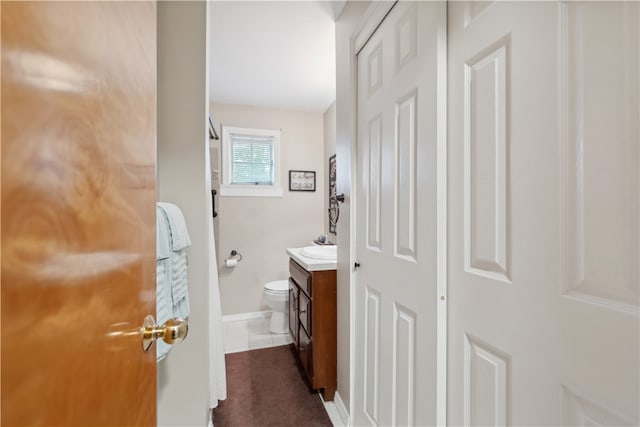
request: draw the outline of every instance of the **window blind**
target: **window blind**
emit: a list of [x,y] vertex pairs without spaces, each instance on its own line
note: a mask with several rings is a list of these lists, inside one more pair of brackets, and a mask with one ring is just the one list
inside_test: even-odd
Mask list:
[[233,134],[231,138],[231,183],[235,184],[274,185],[274,138],[272,137],[241,135]]

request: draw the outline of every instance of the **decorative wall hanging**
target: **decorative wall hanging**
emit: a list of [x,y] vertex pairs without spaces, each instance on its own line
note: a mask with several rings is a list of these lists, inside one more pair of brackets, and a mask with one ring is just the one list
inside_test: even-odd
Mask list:
[[336,164],[336,156],[335,154],[329,158],[329,207],[328,211],[329,219],[329,232],[335,234],[336,234],[336,227],[338,216],[338,202],[336,199],[336,179],[337,175]]

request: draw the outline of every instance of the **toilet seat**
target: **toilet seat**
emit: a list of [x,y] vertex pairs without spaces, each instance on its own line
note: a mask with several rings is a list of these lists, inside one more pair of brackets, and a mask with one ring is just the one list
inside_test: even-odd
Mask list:
[[277,281],[272,281],[265,284],[264,287],[266,293],[277,294],[287,293],[288,295],[289,289],[289,285],[288,280],[275,280]]

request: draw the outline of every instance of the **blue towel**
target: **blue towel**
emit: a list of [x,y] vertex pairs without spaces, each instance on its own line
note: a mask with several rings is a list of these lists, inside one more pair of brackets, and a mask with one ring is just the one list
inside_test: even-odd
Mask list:
[[[170,249],[170,233],[169,224],[163,210],[157,207],[157,218],[156,229],[157,233],[156,298],[156,323],[161,325],[174,316],[171,285],[171,261],[170,256],[172,253]],[[167,354],[172,347],[160,339],[156,341],[157,361],[162,360]]]
[[173,306],[174,315],[177,317],[184,319],[188,319],[190,312],[189,300],[185,297],[180,300],[175,304]]
[[171,290],[173,310],[175,316],[183,318],[187,318],[190,314],[190,310],[188,294],[188,278],[186,250],[182,250],[177,252],[173,252],[171,258]]
[[157,244],[156,259],[159,260],[169,258],[171,254],[171,243],[170,241],[171,237],[169,228],[169,224],[167,220],[163,210],[158,206],[156,209]]
[[[174,313],[171,295],[170,278],[170,260],[168,259],[157,260],[157,267],[156,271],[157,277],[157,289],[156,296],[157,300],[156,309],[156,323],[160,325],[164,324],[166,321],[174,317]],[[171,348],[170,344],[166,344],[162,339],[156,340],[157,357],[157,361],[162,360],[167,354]]]
[[171,257],[171,272],[172,294],[173,305],[174,304],[183,298],[187,296],[188,291],[187,286],[188,276],[186,251],[183,250],[178,252],[174,252]]
[[[179,317],[185,319],[190,315],[190,309],[188,292],[187,249],[191,243],[184,217],[180,209],[175,205],[168,203],[157,203],[157,320],[157,324],[162,325],[169,319]],[[167,344],[160,338],[157,342],[157,362],[166,357],[172,346]]]
[[163,210],[169,222],[171,233],[171,249],[174,251],[178,251],[186,248],[191,245],[191,241],[188,232],[186,223],[182,212],[175,204],[160,202],[156,205]]

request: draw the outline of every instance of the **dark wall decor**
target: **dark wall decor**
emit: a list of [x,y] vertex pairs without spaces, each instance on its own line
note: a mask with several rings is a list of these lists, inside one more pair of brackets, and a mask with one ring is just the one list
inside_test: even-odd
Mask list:
[[329,232],[335,234],[336,234],[337,213],[339,208],[338,206],[338,202],[336,198],[336,178],[337,174],[336,167],[336,156],[335,154],[329,158],[329,208],[328,212],[329,220]]
[[315,171],[309,171],[289,170],[289,190],[292,191],[312,191],[312,192],[316,190],[316,175]]

